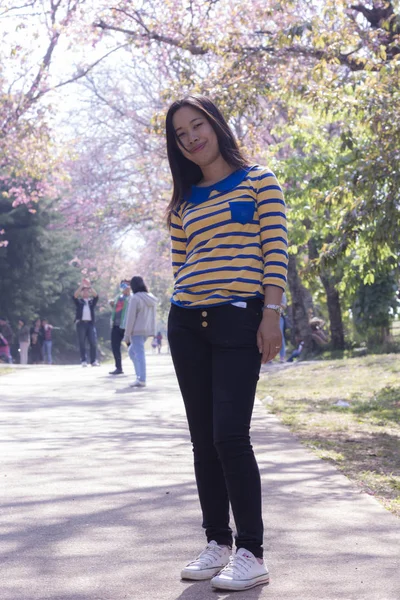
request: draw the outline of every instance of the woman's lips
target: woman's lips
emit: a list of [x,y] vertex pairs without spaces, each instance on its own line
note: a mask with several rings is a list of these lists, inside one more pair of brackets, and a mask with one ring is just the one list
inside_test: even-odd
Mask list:
[[191,150],[191,153],[195,153],[203,149],[206,144],[206,142],[204,142],[204,143],[197,146]]

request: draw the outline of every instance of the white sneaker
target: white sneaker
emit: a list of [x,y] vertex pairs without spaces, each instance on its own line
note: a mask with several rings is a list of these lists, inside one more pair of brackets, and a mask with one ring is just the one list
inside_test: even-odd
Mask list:
[[88,365],[89,364],[85,361],[82,361],[81,364],[82,367],[87,367]]
[[138,379],[129,385],[131,386],[129,387],[145,387],[146,385],[146,383]]
[[269,582],[269,575],[267,567],[264,563],[260,564],[255,556],[249,551],[243,548],[239,548],[235,554],[230,557],[230,561],[219,574],[212,578],[211,584],[214,588],[233,591],[248,589]]
[[96,367],[101,365],[100,364],[97,360],[92,363],[91,364],[92,367]]
[[199,580],[203,580],[212,578],[215,575],[228,563],[231,552],[231,548],[224,546],[220,546],[213,540],[208,543],[206,547],[195,560],[189,563],[181,572],[181,579]]

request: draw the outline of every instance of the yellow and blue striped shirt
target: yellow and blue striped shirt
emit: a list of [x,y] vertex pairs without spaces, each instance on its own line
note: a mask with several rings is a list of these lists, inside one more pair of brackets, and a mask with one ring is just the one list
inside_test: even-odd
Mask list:
[[172,213],[171,222],[172,260],[175,282],[171,302],[183,307],[195,308],[229,303],[255,297],[264,298],[263,286],[272,285],[285,289],[288,257],[285,205],[282,191],[273,173],[267,168],[255,166],[236,171],[215,185],[208,187],[192,186],[191,192]]

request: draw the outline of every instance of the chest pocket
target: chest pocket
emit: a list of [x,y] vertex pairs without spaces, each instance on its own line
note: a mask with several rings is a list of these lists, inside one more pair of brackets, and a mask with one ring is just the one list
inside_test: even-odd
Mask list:
[[244,224],[248,223],[253,220],[255,209],[255,205],[254,201],[250,200],[251,201],[239,201],[229,202],[230,209],[232,221],[237,223]]

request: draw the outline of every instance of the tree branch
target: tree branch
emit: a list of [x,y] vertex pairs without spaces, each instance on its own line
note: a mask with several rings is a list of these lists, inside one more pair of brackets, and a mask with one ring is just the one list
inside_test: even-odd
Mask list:
[[[317,50],[311,47],[302,46],[293,44],[289,46],[281,48],[277,48],[273,45],[265,46],[241,46],[234,50],[237,54],[246,52],[250,55],[254,55],[260,53],[265,53],[279,57],[293,55],[299,55],[318,60],[318,61],[323,60],[329,61],[337,58],[342,66],[346,66],[353,71],[364,70],[367,60],[363,58],[352,57],[351,55],[358,50],[354,50],[346,54],[332,54],[325,50]],[[371,66],[371,70],[376,71],[381,70],[379,65]]]
[[10,8],[6,8],[1,14],[0,12],[0,18],[7,14],[12,12],[13,11],[18,11],[25,8],[32,7],[34,6],[35,2],[35,0],[32,0],[32,1],[25,4],[23,4],[19,6],[15,6]]
[[[49,91],[57,89],[70,83],[72,83],[84,77],[94,68],[101,62],[115,52],[130,45],[126,43],[118,46],[108,52],[89,66],[83,69],[83,68],[78,70],[77,73],[67,80],[63,81],[52,87],[50,87],[43,91],[41,95]],[[39,95],[36,99],[34,100],[38,99]]]
[[[351,56],[355,52],[333,54],[326,50],[317,50],[311,47],[307,47],[293,44],[284,48],[278,48],[271,44],[267,46],[239,46],[226,49],[226,53],[239,54],[247,52],[252,54],[261,53],[266,53],[277,56],[300,55],[318,60],[324,59],[328,61],[334,59],[338,59],[343,66],[347,66],[350,70],[355,71],[364,70],[367,62],[365,58]],[[193,55],[206,55],[210,50],[204,45],[186,43],[184,40],[180,40],[167,36],[158,34],[149,30],[145,33],[140,33],[134,30],[110,25],[101,20],[93,25],[105,31],[114,31],[122,33],[135,40],[152,40],[189,51]],[[373,65],[370,70],[380,71],[380,65]]]
[[111,50],[87,67],[79,69],[72,77],[53,86],[49,86],[37,92],[39,86],[42,80],[45,70],[49,67],[52,54],[57,42],[52,42],[49,47],[44,60],[30,89],[24,97],[21,103],[14,112],[14,115],[10,115],[6,121],[2,126],[2,131],[4,135],[14,123],[35,103],[43,96],[47,93],[71,83],[75,82],[84,77],[101,62],[118,50],[130,45],[128,44],[120,45]]
[[[52,58],[53,53],[57,45],[62,30],[57,30],[56,26],[57,12],[59,10],[62,0],[50,0],[51,12],[50,17],[52,25],[51,34],[49,45],[30,88],[24,97],[23,101],[16,111],[15,115],[17,119],[36,101],[48,90],[38,91],[46,72],[48,72]],[[78,0],[72,6],[69,3],[66,15],[61,21],[60,24],[67,25],[73,14],[76,10],[78,5]]]
[[100,28],[105,31],[113,31],[123,33],[133,39],[137,39],[141,40],[145,39],[157,41],[163,43],[189,51],[192,55],[204,55],[208,53],[208,50],[202,46],[193,44],[186,44],[186,43],[173,38],[155,33],[148,30],[146,33],[139,33],[136,31],[115,26],[109,25],[102,20],[98,21],[100,22],[94,23],[94,27]]
[[376,6],[374,3],[372,9],[367,8],[362,4],[352,5],[350,8],[359,12],[362,13],[367,20],[370,24],[372,28],[378,28],[382,27],[382,23],[389,20],[394,14],[394,9],[390,1]]
[[53,32],[51,40],[37,74],[29,90],[25,95],[24,100],[22,104],[17,110],[17,117],[21,116],[22,113],[39,97],[44,93],[40,92],[35,96],[36,91],[37,91],[42,80],[45,72],[49,67],[51,61],[52,55],[57,44],[61,32]]

